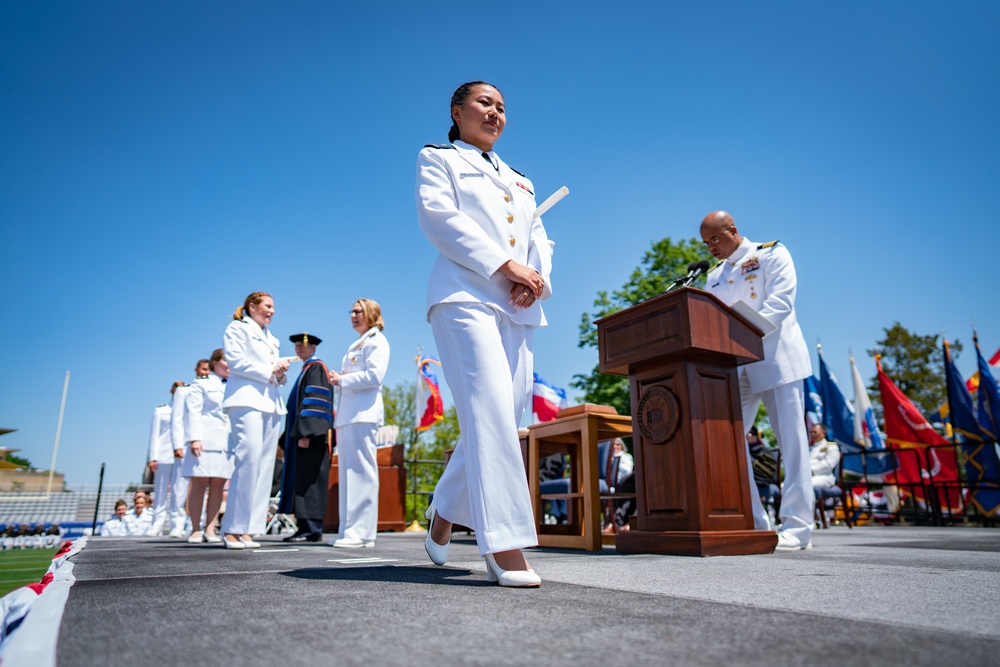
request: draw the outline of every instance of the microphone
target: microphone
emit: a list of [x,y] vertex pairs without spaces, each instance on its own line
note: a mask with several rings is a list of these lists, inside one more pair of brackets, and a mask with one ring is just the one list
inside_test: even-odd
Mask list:
[[666,293],[682,287],[690,286],[697,278],[706,273],[710,268],[710,262],[706,260],[692,262],[688,267],[688,273],[684,277],[676,279],[664,293]]

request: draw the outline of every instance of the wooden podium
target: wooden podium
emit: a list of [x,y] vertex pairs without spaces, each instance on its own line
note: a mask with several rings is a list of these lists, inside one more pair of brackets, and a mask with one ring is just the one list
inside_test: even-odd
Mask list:
[[684,288],[657,297],[597,321],[601,372],[629,376],[639,529],[618,534],[616,549],[622,553],[651,553],[702,556],[772,553],[778,541],[774,531],[754,531],[749,482],[737,367],[763,358],[762,332],[714,296],[698,289]]

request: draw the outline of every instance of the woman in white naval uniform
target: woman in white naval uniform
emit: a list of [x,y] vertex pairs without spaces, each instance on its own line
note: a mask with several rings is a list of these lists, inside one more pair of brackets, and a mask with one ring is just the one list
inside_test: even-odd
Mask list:
[[226,385],[223,406],[230,420],[231,432],[229,455],[234,459],[234,468],[229,487],[226,512],[222,522],[225,547],[236,549],[259,547],[250,537],[264,532],[275,457],[282,416],[286,411],[278,388],[284,384],[289,361],[278,357],[279,341],[267,328],[275,312],[273,298],[265,292],[254,292],[247,297],[243,306],[236,309],[233,320],[226,328],[223,341],[224,356],[231,373]]
[[533,328],[546,325],[539,301],[549,298],[552,248],[540,219],[535,218],[534,188],[530,180],[507,166],[492,149],[506,125],[504,98],[495,87],[481,81],[462,85],[451,98],[450,145],[426,147],[418,154],[416,200],[420,229],[440,252],[432,269],[427,298],[428,314],[445,376],[452,392],[461,429],[461,439],[435,490],[426,547],[433,563],[445,563],[452,523],[474,527],[479,551],[486,559],[488,579],[505,586],[540,586],[540,579],[525,561],[520,549],[537,545],[534,517],[517,434],[518,424],[532,396]]
[[331,371],[329,377],[332,384],[340,388],[338,406],[335,417],[337,435],[339,510],[339,535],[331,541],[332,546],[342,548],[373,547],[377,532],[379,483],[376,446],[376,434],[384,419],[383,399],[381,391],[390,356],[389,344],[383,334],[384,324],[379,303],[362,297],[353,304],[350,313],[352,327],[361,337],[349,347],[343,359],[341,372]]
[[[188,502],[192,531],[188,541],[195,544],[204,541],[216,543],[222,541],[215,531],[215,525],[222,502],[224,485],[233,473],[233,462],[227,454],[230,431],[229,419],[222,407],[229,370],[222,348],[213,351],[209,361],[211,372],[207,377],[197,379],[192,385],[185,400],[184,431],[186,451],[181,475],[190,479]],[[205,505],[205,493],[207,487],[208,491],[205,527],[201,526],[202,510]]]

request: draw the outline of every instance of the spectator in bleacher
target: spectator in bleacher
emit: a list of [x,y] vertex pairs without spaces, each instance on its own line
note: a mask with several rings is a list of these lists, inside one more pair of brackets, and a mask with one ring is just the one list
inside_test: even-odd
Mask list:
[[[222,407],[229,369],[222,348],[213,351],[209,363],[211,369],[207,377],[196,379],[185,399],[184,434],[186,449],[182,474],[191,481],[187,504],[193,531],[187,541],[193,543],[208,542],[217,543],[223,539],[217,535],[215,527],[223,497],[223,487],[232,474],[234,464],[227,453],[230,430],[229,419]],[[205,509],[205,525],[201,526],[203,506]],[[205,504],[206,487],[208,491],[207,508]]]
[[810,429],[810,446],[809,453],[813,487],[814,491],[835,486],[837,482],[836,474],[841,454],[838,444],[826,440],[826,427],[821,424],[814,424]]
[[115,502],[114,515],[103,523],[99,532],[99,536],[123,537],[128,534],[127,527],[124,519],[128,511],[127,504],[122,498]]
[[223,348],[230,371],[223,404],[231,424],[230,452],[234,460],[234,470],[230,481],[226,510],[222,523],[225,547],[231,549],[255,548],[261,546],[252,540],[252,535],[265,533],[274,459],[281,428],[281,417],[287,412],[279,390],[285,383],[290,360],[279,357],[280,342],[268,328],[275,312],[274,299],[265,292],[254,292],[247,296],[243,305],[237,308],[223,335]]
[[132,537],[141,537],[151,535],[153,528],[153,513],[149,506],[149,499],[146,492],[140,490],[135,492],[133,499],[133,509],[127,512],[123,520],[126,526],[126,535]]
[[[170,403],[155,407],[151,426],[149,452],[149,468],[153,473],[155,506],[151,508],[153,515],[153,529],[156,535],[160,533],[166,521],[169,506],[168,501],[176,458],[172,443],[170,426],[172,409]],[[186,386],[180,381],[175,381],[172,385],[170,391],[172,397],[180,387]]]

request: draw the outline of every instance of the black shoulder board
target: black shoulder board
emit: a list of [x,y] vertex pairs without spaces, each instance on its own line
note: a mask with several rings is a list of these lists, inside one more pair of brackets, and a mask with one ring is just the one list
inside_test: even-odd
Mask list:
[[776,246],[779,242],[778,240],[774,240],[769,242],[758,245],[757,248],[758,250],[770,248]]
[[512,167],[508,166],[511,170],[512,171],[523,177],[527,178],[526,175],[525,175]]
[[423,147],[427,148],[444,149],[455,149],[454,145],[448,144],[427,144]]
[[725,262],[725,259],[721,260],[720,260],[708,270],[710,272],[714,270],[720,266]]

